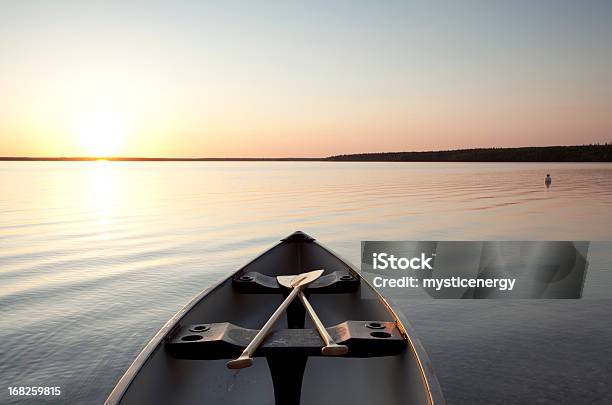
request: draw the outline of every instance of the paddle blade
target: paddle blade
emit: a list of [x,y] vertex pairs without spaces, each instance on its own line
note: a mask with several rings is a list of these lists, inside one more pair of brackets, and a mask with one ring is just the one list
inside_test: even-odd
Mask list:
[[311,283],[320,277],[324,273],[324,269],[320,269],[305,273],[302,273],[297,276],[291,282],[291,286],[295,288],[296,287],[300,287],[305,286]]
[[297,275],[288,275],[286,276],[277,276],[277,281],[280,286],[287,288],[292,288],[291,283],[296,276]]
[[277,282],[282,286],[288,288],[293,288],[297,286],[304,286],[314,281],[320,277],[324,273],[324,269],[293,275],[277,276]]

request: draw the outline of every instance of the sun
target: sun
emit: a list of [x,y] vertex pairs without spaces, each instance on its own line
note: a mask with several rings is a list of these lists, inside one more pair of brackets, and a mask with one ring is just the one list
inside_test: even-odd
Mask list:
[[78,120],[75,126],[75,134],[78,139],[80,144],[87,156],[104,157],[116,156],[120,151],[125,139],[126,133],[126,127],[125,122],[119,114],[104,112],[96,112],[82,115]]

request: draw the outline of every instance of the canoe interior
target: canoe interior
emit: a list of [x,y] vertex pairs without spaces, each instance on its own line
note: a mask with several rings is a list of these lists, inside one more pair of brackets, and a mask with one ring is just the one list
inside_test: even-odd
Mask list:
[[[237,371],[227,369],[225,360],[184,360],[173,358],[167,351],[162,340],[155,348],[142,365],[120,399],[121,404],[275,404],[271,374],[265,357],[256,357],[252,367]],[[367,358],[309,357],[302,382],[301,404],[337,404],[342,402],[353,405],[362,404],[431,404],[430,395],[415,353],[409,343],[400,355]],[[230,277],[203,296],[177,323],[182,325],[229,322],[245,328],[259,329],[282,301],[282,294],[248,294],[235,292]],[[237,274],[253,271],[272,276],[295,274],[322,268],[326,274],[336,271],[353,271],[346,263],[318,243],[306,240],[280,243],[241,269]],[[310,294],[309,300],[325,325],[330,326],[349,320],[375,320],[391,322],[397,321],[392,312],[377,299],[364,299],[360,290],[350,293]],[[275,325],[275,329],[287,329],[287,323],[285,316]],[[305,328],[315,328],[306,315]],[[369,290],[370,286],[362,281],[359,288]]]

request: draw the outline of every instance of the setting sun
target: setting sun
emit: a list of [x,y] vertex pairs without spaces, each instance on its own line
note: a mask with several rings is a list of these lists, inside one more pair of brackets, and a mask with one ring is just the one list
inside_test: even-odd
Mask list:
[[84,114],[78,121],[75,126],[75,135],[78,139],[83,149],[88,155],[95,156],[113,156],[119,153],[125,139],[126,133],[126,127],[125,122],[119,114],[109,113],[97,113]]

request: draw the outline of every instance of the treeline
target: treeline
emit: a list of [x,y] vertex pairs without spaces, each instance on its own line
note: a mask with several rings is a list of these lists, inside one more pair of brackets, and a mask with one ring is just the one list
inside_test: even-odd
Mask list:
[[612,143],[573,146],[526,147],[514,148],[487,148],[418,152],[395,152],[351,154],[339,155],[323,158],[202,158],[114,157],[0,157],[0,161],[93,161],[98,160],[121,161],[257,161],[366,161],[425,162],[612,162]]
[[349,154],[332,156],[325,159],[331,161],[370,161],[411,162],[612,162],[612,142],[603,144],[596,144],[572,146],[527,147],[511,148],[487,148],[416,152],[397,152],[375,153]]

